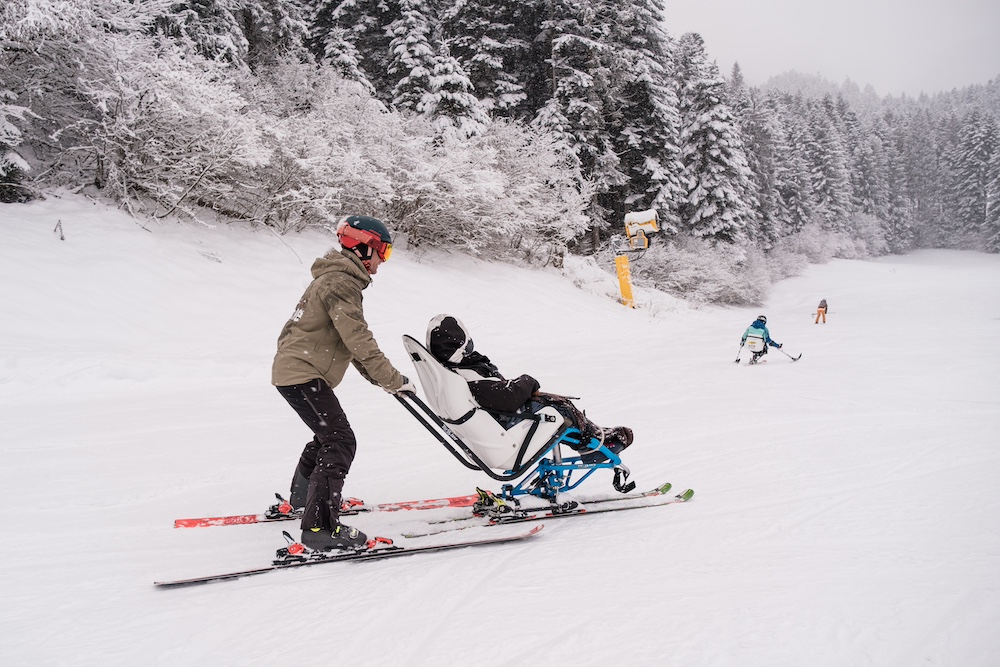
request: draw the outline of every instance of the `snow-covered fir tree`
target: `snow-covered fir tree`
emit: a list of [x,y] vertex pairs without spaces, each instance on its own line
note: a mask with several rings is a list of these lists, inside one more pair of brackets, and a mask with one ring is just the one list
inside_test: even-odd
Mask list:
[[944,180],[939,152],[939,140],[929,111],[925,109],[912,112],[902,130],[900,155],[901,165],[907,186],[906,195],[913,214],[915,227],[928,226],[941,214],[941,188]]
[[684,230],[697,237],[729,243],[745,242],[747,229],[755,215],[756,199],[741,137],[732,113],[726,102],[725,84],[715,64],[707,60],[702,39],[697,33],[688,33],[680,38],[677,53],[678,95],[681,120],[680,145],[686,195],[681,210],[681,219]]
[[614,202],[608,202],[606,207],[616,211],[615,219],[620,220],[626,211],[652,208],[657,210],[663,232],[677,233],[680,222],[679,206],[684,194],[681,182],[681,167],[678,143],[680,119],[674,84],[673,44],[663,27],[663,5],[661,0],[628,0],[617,3],[608,31],[612,100],[617,106],[615,149],[621,160],[620,170],[627,178],[625,183],[611,192]]
[[500,117],[525,117],[527,95],[524,82],[530,77],[524,67],[530,60],[533,39],[540,25],[539,4],[536,0],[525,2],[509,2],[505,0],[454,0],[442,11],[440,27],[450,53],[462,65],[473,87],[473,91],[489,114]]
[[[778,113],[777,99],[767,98],[758,90],[746,86],[738,63],[735,63],[728,85],[728,98],[743,139],[748,166],[751,171],[757,199],[757,215],[747,232],[753,243],[766,250],[772,248],[779,238],[791,232],[790,214],[781,194],[792,158],[788,154],[789,150]],[[797,196],[796,185],[786,186],[790,194]]]
[[810,175],[816,213],[820,218],[825,229],[833,231],[842,231],[846,228],[851,207],[851,188],[848,153],[844,141],[831,116],[830,109],[824,104],[815,102],[807,105],[807,133],[804,148]]
[[880,122],[871,134],[867,135],[861,143],[855,147],[854,163],[855,167],[852,172],[853,191],[856,197],[859,210],[884,220],[888,218],[890,197],[889,172],[890,168],[887,145],[890,140],[889,131],[884,122]]
[[892,121],[887,124],[887,134],[882,141],[885,148],[886,169],[888,180],[886,188],[887,198],[887,209],[884,224],[888,249],[894,252],[905,252],[913,247],[916,235],[915,226],[915,206],[908,196],[910,188],[903,156],[906,128],[901,125],[902,120],[894,116],[888,117]]
[[286,57],[304,58],[305,42],[308,32],[308,23],[300,0],[282,0],[278,2],[271,0],[241,0],[238,11],[236,15],[247,43],[247,63],[252,70],[256,71],[265,66],[273,64]]
[[413,111],[422,110],[422,102],[431,89],[431,78],[435,63],[435,50],[431,43],[431,25],[427,14],[425,0],[398,0],[399,18],[390,24],[387,29],[391,39],[389,46],[389,63],[388,74],[396,79],[391,91],[391,102],[395,108]]
[[335,18],[337,9],[341,6],[341,2],[331,2],[327,0],[299,0],[307,22],[307,34],[304,43],[320,64],[334,67],[338,73],[346,79],[357,82],[375,96],[376,92],[374,85],[361,68],[362,54],[350,38],[351,31],[339,24]]
[[152,29],[154,33],[172,38],[187,52],[195,53],[209,60],[216,60],[236,65],[246,64],[249,45],[236,14],[236,3],[228,0],[187,0],[170,4],[168,10],[157,15]]
[[779,96],[770,98],[775,115],[780,120],[774,137],[775,163],[775,186],[779,199],[779,215],[784,223],[784,231],[786,235],[800,232],[813,220],[814,208],[812,189],[808,166],[803,148],[807,131],[805,120],[801,110],[805,108],[801,97]]
[[996,253],[1000,252],[1000,148],[994,152],[987,173],[987,202],[986,219],[984,225],[984,234],[986,238],[986,249],[991,252]]
[[392,104],[392,89],[399,77],[389,73],[390,61],[390,43],[393,37],[388,27],[401,18],[399,3],[392,0],[300,0],[311,19],[309,43],[311,50],[318,59],[335,64],[344,76],[360,82],[371,89],[384,104]]
[[22,134],[16,123],[23,120],[29,109],[11,103],[17,98],[11,91],[4,89],[4,82],[0,77],[0,202],[14,202],[27,200],[27,193],[20,184],[30,167],[17,150],[22,141]]
[[458,61],[445,52],[435,57],[428,90],[421,101],[418,110],[423,114],[429,117],[440,134],[465,139],[481,134],[490,122],[490,118],[483,105],[472,93],[472,85]]
[[960,197],[959,158],[959,144],[964,122],[953,108],[937,120],[935,131],[937,139],[937,157],[940,164],[941,182],[939,188],[939,198],[935,213],[922,230],[924,241],[932,247],[958,247],[962,244],[964,235],[958,215]]
[[144,3],[146,10],[156,17],[150,32],[172,38],[186,51],[196,53],[208,59],[225,62],[240,68],[256,70],[289,56],[299,58],[304,56],[304,42],[308,29],[308,24],[299,0],[283,0],[279,2],[267,2],[263,0],[189,0],[185,2],[167,2],[159,1]]
[[609,103],[610,79],[611,72],[608,67],[610,47],[606,40],[608,26],[607,17],[599,13],[608,7],[600,1],[579,3],[568,0],[551,0],[549,17],[543,23],[544,36],[550,48],[549,71],[552,95],[539,111],[534,122],[536,126],[551,132],[566,145],[573,167],[594,185],[595,198],[589,208],[595,232],[606,226],[608,212],[601,207],[598,198],[624,184],[627,179],[621,170],[610,127],[614,119],[614,110]]
[[997,125],[992,116],[985,116],[974,110],[964,121],[953,163],[955,180],[954,187],[957,220],[962,231],[969,235],[975,236],[982,233],[986,223],[988,203],[989,169],[1000,142],[997,129]]

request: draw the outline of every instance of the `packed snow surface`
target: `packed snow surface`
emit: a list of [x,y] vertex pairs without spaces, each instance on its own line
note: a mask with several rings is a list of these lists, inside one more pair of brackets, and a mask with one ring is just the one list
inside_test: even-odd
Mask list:
[[[476,345],[508,375],[533,374],[547,391],[573,395],[599,425],[631,425],[637,441],[623,456],[641,490],[667,482],[697,491],[689,504],[551,521],[530,541],[373,562],[322,565],[189,588],[156,589],[152,582],[268,564],[290,523],[178,530],[174,518],[257,512],[286,488],[308,431],[268,382],[276,336],[309,280],[309,264],[334,243],[319,233],[283,236],[231,227],[142,221],[80,197],[64,196],[26,205],[0,205],[0,486],[3,490],[0,655],[5,665],[679,665],[690,666],[997,665],[1000,653],[1000,256],[954,251],[926,251],[868,261],[831,260],[777,285],[763,308],[696,307],[639,286],[635,311],[615,303],[615,278],[574,257],[561,272],[487,263],[438,251],[419,256],[401,246],[364,293],[367,319],[382,348],[404,375],[416,376],[400,344],[404,333],[422,340],[430,317],[449,312],[470,326]],[[391,396],[351,371],[337,391],[361,443],[344,492],[373,503],[464,494],[498,483],[461,466]],[[773,335],[798,362],[773,349],[760,367],[734,364],[742,332],[762,312]],[[356,516],[349,522],[372,534],[395,536],[427,517],[409,514]],[[580,487],[580,496],[614,494],[607,474]],[[827,324],[814,324],[815,306],[825,297],[830,305]]]

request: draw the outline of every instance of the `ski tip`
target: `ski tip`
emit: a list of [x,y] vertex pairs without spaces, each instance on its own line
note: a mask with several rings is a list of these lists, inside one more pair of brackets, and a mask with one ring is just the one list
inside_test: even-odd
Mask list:
[[659,494],[664,494],[668,492],[672,488],[672,484],[670,482],[666,482],[655,490]]
[[685,502],[689,500],[693,497],[694,493],[693,489],[690,488],[685,491],[677,496],[677,498]]
[[526,537],[535,535],[541,531],[544,527],[544,524],[539,524],[539,525],[532,527],[532,529],[525,534]]

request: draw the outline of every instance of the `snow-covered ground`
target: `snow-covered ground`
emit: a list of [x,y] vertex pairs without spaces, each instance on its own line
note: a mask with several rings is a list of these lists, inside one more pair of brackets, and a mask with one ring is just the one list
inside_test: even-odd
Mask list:
[[[422,339],[428,319],[440,312],[455,314],[471,328],[477,345],[509,375],[533,373],[547,390],[574,395],[598,424],[633,426],[637,443],[623,456],[641,489],[666,481],[697,492],[689,504],[551,522],[530,542],[367,563],[324,565],[191,588],[156,590],[151,582],[268,563],[289,523],[175,531],[173,518],[257,511],[286,486],[308,432],[268,382],[276,335],[308,282],[311,261],[333,244],[329,237],[137,221],[81,198],[65,197],[27,205],[0,205],[0,541],[0,662],[6,665],[734,665],[739,666],[998,665],[1000,649],[1000,256],[934,250],[864,262],[834,260],[777,285],[764,309],[693,308],[661,294],[639,289],[637,311],[614,303],[615,279],[575,258],[562,274],[490,264],[443,253],[418,258],[401,248],[365,292],[367,318],[383,349],[401,370],[414,376],[399,339],[404,333]],[[375,502],[455,495],[496,483],[459,465],[395,400],[351,371],[338,393],[359,436],[359,453],[344,492]],[[795,364],[777,350],[758,368],[734,364],[740,336],[759,311],[767,314],[772,336],[803,359]],[[370,533],[390,534],[413,517],[371,515],[350,521]],[[828,324],[813,324],[814,307],[822,297],[831,303]],[[584,485],[589,493],[611,492],[609,475]]]

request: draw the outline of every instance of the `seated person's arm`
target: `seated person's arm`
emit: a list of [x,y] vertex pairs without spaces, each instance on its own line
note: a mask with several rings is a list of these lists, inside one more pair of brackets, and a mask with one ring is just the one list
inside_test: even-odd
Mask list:
[[531,398],[533,393],[539,389],[539,382],[529,375],[523,375],[513,380],[490,379],[468,382],[471,392],[477,403],[483,408],[490,411],[509,413],[514,413],[528,402]]

